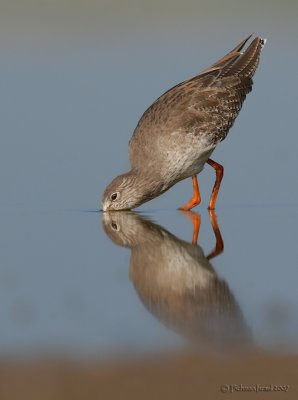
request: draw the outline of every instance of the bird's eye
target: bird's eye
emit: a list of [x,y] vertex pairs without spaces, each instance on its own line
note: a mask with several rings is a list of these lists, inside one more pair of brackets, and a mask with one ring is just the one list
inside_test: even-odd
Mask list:
[[113,230],[117,231],[121,230],[120,229],[117,224],[118,223],[116,223],[113,221],[112,220],[111,226]]
[[113,193],[110,197],[111,199],[111,201],[115,201],[118,197],[118,192]]

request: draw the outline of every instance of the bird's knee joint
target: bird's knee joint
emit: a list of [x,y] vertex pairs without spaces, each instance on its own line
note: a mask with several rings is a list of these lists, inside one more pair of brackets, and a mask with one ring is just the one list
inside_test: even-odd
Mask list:
[[220,175],[222,176],[224,173],[224,167],[222,165],[218,164],[216,168],[216,172]]

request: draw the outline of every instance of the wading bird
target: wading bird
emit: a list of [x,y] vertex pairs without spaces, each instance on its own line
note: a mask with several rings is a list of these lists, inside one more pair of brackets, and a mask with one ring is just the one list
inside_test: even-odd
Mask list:
[[194,193],[192,198],[179,209],[189,210],[198,205],[201,201],[197,178],[197,174],[201,172],[206,163],[216,170],[216,178],[209,204],[209,209],[214,209],[220,185],[223,175],[223,166],[209,158],[219,142],[225,139],[238,114],[247,95],[252,89],[252,78],[258,65],[261,51],[266,40],[258,37],[253,40],[246,50],[242,51],[250,35],[221,59],[198,75],[175,86],[162,95],[145,111],[138,124],[129,143],[129,155],[131,170],[115,178],[108,186],[104,192],[102,199],[102,211],[133,209],[165,192],[178,182],[187,178],[192,177]]

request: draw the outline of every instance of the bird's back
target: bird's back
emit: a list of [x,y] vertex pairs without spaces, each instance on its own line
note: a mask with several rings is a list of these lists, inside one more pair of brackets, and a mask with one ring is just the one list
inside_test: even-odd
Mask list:
[[203,138],[207,140],[208,145],[215,147],[217,143],[225,138],[240,110],[247,94],[251,91],[253,82],[252,78],[258,65],[261,51],[265,41],[259,37],[255,38],[244,52],[241,51],[251,36],[249,36],[221,59],[198,75],[173,87],[156,100],[145,112],[138,123],[130,142],[130,158],[133,165],[135,160],[135,152],[140,157],[150,155],[145,153],[140,156],[140,147],[146,153],[146,146],[149,153],[155,150],[154,145],[161,136],[169,136],[175,132],[179,132],[183,135],[191,135],[199,139]]

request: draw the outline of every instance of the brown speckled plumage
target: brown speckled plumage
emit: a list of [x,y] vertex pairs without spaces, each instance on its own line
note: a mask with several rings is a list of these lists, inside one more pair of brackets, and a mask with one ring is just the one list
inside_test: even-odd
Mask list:
[[[241,51],[250,37],[250,35],[224,57],[198,75],[177,85],[162,95],[145,111],[138,124],[129,143],[129,156],[132,170],[128,173],[117,177],[108,187],[103,196],[103,207],[104,211],[108,210],[133,208],[163,193],[180,180],[197,175],[203,168],[218,143],[225,139],[239,112],[247,94],[251,91],[253,82],[252,78],[259,63],[260,53],[265,41],[258,37],[253,40],[245,52]],[[131,190],[123,190],[123,176]],[[117,193],[117,197],[114,201],[110,197]]]

